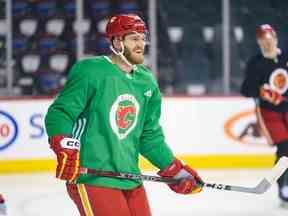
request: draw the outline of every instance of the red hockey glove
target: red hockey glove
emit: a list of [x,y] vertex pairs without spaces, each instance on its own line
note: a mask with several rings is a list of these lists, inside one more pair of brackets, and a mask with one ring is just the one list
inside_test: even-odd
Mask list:
[[2,216],[6,215],[7,211],[6,213],[6,208],[5,201],[2,195],[0,193],[0,215],[4,215]]
[[56,153],[57,159],[56,177],[63,180],[67,180],[71,182],[75,180],[79,177],[80,173],[80,165],[79,158],[80,142],[76,139],[70,138],[62,135],[58,135],[50,138],[50,145],[51,149]]
[[183,165],[181,161],[177,159],[175,159],[170,165],[163,170],[159,171],[158,174],[159,175],[163,177],[171,177],[175,179],[179,179],[179,183],[174,184],[168,184],[168,185],[174,192],[184,194],[198,193],[202,191],[202,187],[198,185],[204,182],[202,180],[197,173],[197,172],[187,165]]
[[265,100],[273,104],[274,105],[279,105],[284,99],[284,97],[280,94],[274,90],[272,89],[271,88],[268,84],[264,84],[260,89],[260,96]]

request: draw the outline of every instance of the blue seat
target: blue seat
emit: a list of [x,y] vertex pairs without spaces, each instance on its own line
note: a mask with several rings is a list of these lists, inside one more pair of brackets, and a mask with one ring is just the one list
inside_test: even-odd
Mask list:
[[17,18],[22,16],[26,15],[31,12],[31,8],[29,4],[28,5],[27,1],[14,1],[12,5],[12,10],[13,16]]
[[26,50],[28,46],[28,39],[24,37],[18,36],[19,37],[15,37],[12,42],[13,51],[15,55],[16,55]]
[[36,8],[37,14],[41,17],[39,18],[43,17],[45,18],[51,16],[52,16],[56,14],[57,8],[56,2],[52,1],[39,1],[39,3],[37,3]]
[[37,77],[36,78],[37,85],[37,89],[41,95],[42,94],[49,95],[54,94],[58,92],[62,86],[62,81],[64,78],[64,76],[60,74],[54,73],[53,72],[48,70],[49,71],[45,71],[45,73],[39,73]]
[[76,2],[74,1],[65,1],[63,4],[63,10],[64,16],[73,17],[77,16],[76,15]]
[[134,13],[139,11],[139,8],[136,2],[123,2],[118,5],[118,9],[119,13]]
[[96,43],[96,50],[97,54],[110,54],[111,52],[110,47],[109,49],[110,44],[107,39],[108,38],[102,37],[98,37]]
[[41,53],[49,53],[55,51],[58,47],[58,41],[57,37],[53,37],[45,36],[39,39],[38,48]]
[[99,16],[104,16],[108,15],[111,11],[111,6],[109,1],[94,1],[90,3],[92,16],[94,17],[96,16],[101,17]]

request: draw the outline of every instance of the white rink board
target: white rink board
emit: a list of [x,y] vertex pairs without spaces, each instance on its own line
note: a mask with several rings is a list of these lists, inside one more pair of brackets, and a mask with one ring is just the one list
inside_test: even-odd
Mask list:
[[[44,117],[51,100],[47,99],[36,99],[32,100],[12,100],[6,101],[0,100],[0,128],[5,124],[9,126],[9,130],[10,132],[8,137],[0,134],[0,148],[2,147],[4,149],[0,149],[0,159],[28,159],[35,158],[39,159],[44,158],[49,158],[54,156],[52,152],[49,148],[48,142],[48,138],[45,132],[44,127]],[[15,130],[15,125],[13,125],[13,119],[15,122],[19,130]],[[12,139],[13,135],[15,136],[16,133],[16,137],[14,141]],[[6,116],[2,116],[6,114],[10,115],[10,118]],[[8,145],[5,149],[4,145]]]
[[[272,148],[266,144],[263,137],[252,136],[253,128],[246,131],[249,131],[242,142],[233,138],[229,137],[225,131],[225,126],[230,125],[227,129],[233,135],[237,136],[255,120],[255,114],[241,116],[240,114],[252,112],[254,108],[254,104],[252,100],[238,97],[211,97],[196,98],[183,97],[179,98],[163,98],[162,115],[161,121],[166,135],[167,142],[176,154],[188,154],[192,155],[207,154],[269,154],[273,152]],[[52,158],[53,154],[48,145],[43,123],[45,114],[49,105],[53,101],[50,99],[29,99],[25,100],[0,100],[0,159],[31,159]]]
[[[162,113],[162,123],[166,135],[167,141],[177,153],[184,154],[256,154],[261,153],[259,154],[273,153],[275,150],[268,145],[264,137],[246,136],[242,142],[231,138],[225,132],[225,127],[229,122],[231,123],[229,129],[235,136],[239,136],[250,123],[256,122],[256,117],[254,112],[255,106],[254,101],[250,99],[238,97],[220,97],[204,98],[166,98],[163,102]],[[247,112],[247,115],[243,115]]]

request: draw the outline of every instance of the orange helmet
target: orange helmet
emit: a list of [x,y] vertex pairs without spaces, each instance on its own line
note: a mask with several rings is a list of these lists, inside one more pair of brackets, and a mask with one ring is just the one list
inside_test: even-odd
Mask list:
[[122,14],[120,15],[116,15],[110,18],[106,27],[106,35],[109,39],[111,41],[113,37],[122,37],[126,34],[131,32],[146,33],[147,31],[146,25],[145,23],[138,15],[134,14]]
[[277,36],[275,31],[271,25],[267,24],[262,24],[264,25],[260,25],[256,30],[256,38],[259,39],[264,37],[271,36],[275,37]]

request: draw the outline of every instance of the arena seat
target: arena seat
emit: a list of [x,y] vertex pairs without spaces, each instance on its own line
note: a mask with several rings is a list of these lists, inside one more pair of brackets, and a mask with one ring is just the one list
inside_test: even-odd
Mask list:
[[65,20],[60,18],[55,18],[47,20],[46,24],[45,29],[47,33],[55,36],[59,36],[63,34],[65,28],[65,24],[66,24]]
[[32,9],[29,4],[28,1],[20,0],[14,0],[12,6],[12,11],[13,17],[17,19],[27,15],[32,12]]
[[23,35],[27,37],[31,37],[32,36],[36,33],[38,27],[38,23],[37,19],[29,18],[25,19],[24,19],[20,21],[19,22],[19,32]]
[[119,2],[118,0],[118,5],[116,11],[117,9],[118,13],[135,13],[139,12],[139,8],[137,2],[134,0],[120,0]]
[[49,17],[54,16],[57,12],[57,5],[56,1],[52,0],[44,0],[36,2],[36,12],[39,18],[45,19]]
[[62,53],[57,53],[55,54],[51,54],[53,55],[49,56],[49,67],[54,71],[61,74],[65,73],[67,70],[69,62],[69,58],[68,54]]
[[26,54],[21,57],[20,62],[21,60],[21,65],[23,73],[27,75],[28,74],[35,74],[39,68],[40,67],[41,59],[40,55],[39,55],[35,53],[29,53],[31,54]]

